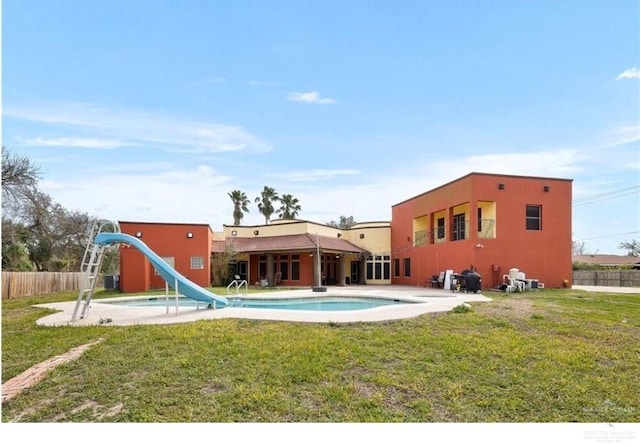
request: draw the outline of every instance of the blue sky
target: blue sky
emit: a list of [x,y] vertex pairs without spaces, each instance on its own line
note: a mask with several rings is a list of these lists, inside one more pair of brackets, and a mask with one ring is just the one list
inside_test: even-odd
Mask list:
[[[574,179],[573,233],[589,252],[624,254],[617,244],[640,237],[640,47],[639,4],[636,0],[470,1],[209,1],[141,0],[87,1],[3,0],[2,11],[2,143],[34,161],[43,171],[42,189],[66,207],[109,219],[209,223],[215,231],[232,222],[232,204],[226,193],[239,188],[253,201],[265,185],[300,198],[302,219],[324,222],[351,215],[358,221],[390,220],[391,205],[473,171]],[[242,223],[264,223],[254,204]]]

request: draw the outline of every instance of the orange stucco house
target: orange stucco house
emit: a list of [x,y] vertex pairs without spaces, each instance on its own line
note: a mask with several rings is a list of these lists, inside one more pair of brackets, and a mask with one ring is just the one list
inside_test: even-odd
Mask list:
[[[207,287],[211,284],[211,256],[213,232],[208,224],[157,223],[139,222],[124,222],[119,222],[121,232],[137,237],[141,240],[179,272],[200,286]],[[165,281],[155,272],[153,267],[140,251],[135,248],[120,244],[120,289],[124,292],[138,292],[153,289],[160,289],[165,287]]]
[[504,275],[508,275],[514,267],[530,278],[536,278],[547,287],[564,287],[572,277],[571,236],[572,180],[551,178],[471,173],[456,180],[392,206],[391,239],[394,262],[393,284],[421,285],[442,271],[449,270],[460,272],[473,267],[482,277],[484,289],[502,285]]
[[[483,288],[499,287],[505,274],[514,268],[550,287],[564,287],[571,278],[571,214],[572,180],[565,179],[477,173],[470,174],[392,206],[392,221],[359,223],[348,229],[338,229],[322,224],[301,220],[276,220],[267,225],[249,226],[224,226],[221,232],[214,232],[208,224],[120,222],[121,232],[138,237],[179,272],[200,286],[210,287],[212,260],[223,253],[233,252],[232,273],[251,284],[297,286],[367,284],[388,284],[430,286],[434,275],[447,270],[458,272],[472,268],[482,276]],[[127,293],[164,288],[165,283],[142,254],[132,247],[120,246],[120,289]]]

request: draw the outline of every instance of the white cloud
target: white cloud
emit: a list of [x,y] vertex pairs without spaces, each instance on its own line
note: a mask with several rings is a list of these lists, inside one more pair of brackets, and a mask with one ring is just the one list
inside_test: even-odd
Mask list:
[[605,148],[610,148],[640,141],[640,123],[621,123],[614,126],[606,132],[603,138],[602,147]]
[[[65,126],[65,128],[76,127],[84,133],[93,132],[86,140],[93,140],[127,141],[131,144],[157,146],[189,152],[222,152],[239,151],[260,152],[272,150],[269,143],[253,135],[239,126],[203,121],[189,120],[175,116],[149,111],[145,111],[122,108],[108,108],[90,104],[70,102],[17,107],[9,105],[4,110],[5,116],[34,122]],[[40,137],[41,143],[48,140]],[[32,141],[40,141],[36,136]]]
[[103,218],[115,220],[130,220],[168,222],[183,222],[208,223],[215,227],[232,220],[232,204],[230,200],[222,201],[230,187],[231,177],[221,173],[211,166],[199,165],[185,170],[169,169],[144,173],[126,172],[121,173],[93,171],[88,179],[79,176],[66,180],[45,183],[41,185],[44,191],[51,194],[55,201],[69,209],[85,211]]
[[620,80],[629,79],[640,79],[640,71],[637,67],[633,67],[625,70],[620,74],[616,77],[616,81]]
[[110,149],[127,146],[132,146],[133,144],[122,140],[98,138],[82,137],[38,137],[34,138],[16,138],[20,143],[29,146],[60,147],[72,147],[96,149]]
[[340,176],[352,176],[360,174],[359,170],[347,169],[313,169],[311,170],[293,171],[270,174],[271,177],[285,179],[294,182],[314,182],[312,181],[331,179]]
[[303,102],[317,104],[332,104],[336,103],[336,100],[332,98],[322,98],[316,90],[311,92],[301,93],[291,93],[288,97],[289,100],[299,102]]
[[467,170],[471,167],[473,171],[478,172],[501,173],[506,174],[536,176],[562,176],[581,171],[583,162],[589,159],[589,156],[582,151],[570,148],[560,148],[551,150],[543,150],[525,153],[488,154],[468,157],[463,163]]

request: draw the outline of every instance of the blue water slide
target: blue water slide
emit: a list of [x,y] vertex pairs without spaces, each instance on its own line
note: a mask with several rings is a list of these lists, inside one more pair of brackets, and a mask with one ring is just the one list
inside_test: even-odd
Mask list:
[[199,301],[209,303],[216,301],[225,305],[229,304],[227,299],[217,295],[197,285],[179,273],[154,252],[143,242],[139,239],[130,235],[122,233],[99,233],[95,239],[95,244],[122,243],[130,244],[139,250],[151,263],[163,279],[167,282],[170,287],[174,288],[176,280],[178,284],[178,292],[189,298]]

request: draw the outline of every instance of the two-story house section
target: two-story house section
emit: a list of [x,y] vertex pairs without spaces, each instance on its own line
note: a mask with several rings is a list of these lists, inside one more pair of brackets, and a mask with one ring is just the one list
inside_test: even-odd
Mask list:
[[458,272],[474,269],[481,275],[484,289],[500,286],[505,275],[515,268],[528,278],[536,278],[547,287],[561,287],[569,285],[572,275],[571,242],[572,208],[572,180],[566,179],[478,173],[470,174],[392,206],[391,237],[393,273],[392,283],[423,286],[430,283],[433,276],[447,270]]

